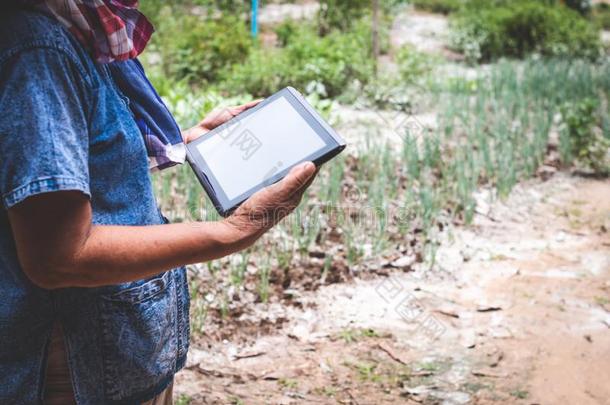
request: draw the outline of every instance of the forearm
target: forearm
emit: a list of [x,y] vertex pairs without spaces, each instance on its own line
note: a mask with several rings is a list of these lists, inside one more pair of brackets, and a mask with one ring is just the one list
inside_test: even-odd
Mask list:
[[89,234],[79,250],[70,259],[60,263],[56,263],[44,274],[47,279],[42,282],[47,288],[80,287],[91,287],[115,284],[146,278],[175,267],[187,264],[206,261],[222,257],[244,248],[253,243],[256,238],[248,237],[223,221],[143,226],[93,226]]
[[181,265],[215,259],[246,248],[284,216],[295,209],[315,173],[315,166],[309,162],[295,168],[281,181],[260,191],[246,201],[227,219],[217,222],[206,222],[142,226],[104,226],[92,224],[92,207],[86,195],[77,191],[67,191],[37,194],[9,209],[8,214],[22,270],[34,284],[47,289],[70,287],[91,287],[109,285],[142,279]]

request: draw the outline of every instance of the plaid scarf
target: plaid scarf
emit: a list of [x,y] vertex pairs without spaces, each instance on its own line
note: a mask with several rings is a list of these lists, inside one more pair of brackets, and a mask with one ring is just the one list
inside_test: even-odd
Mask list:
[[138,0],[26,0],[27,3],[54,17],[63,25],[91,52],[94,59],[100,63],[108,63],[114,61],[121,61],[137,57],[143,51],[153,32],[154,28],[144,15],[137,10]]
[[113,79],[121,91],[130,101],[129,106],[144,140],[151,170],[160,170],[185,161],[186,151],[180,129],[169,111],[148,80],[140,63],[136,58],[144,49],[154,30],[147,18],[137,10],[138,0],[20,0],[27,5],[31,6],[53,17],[71,32],[90,53],[97,62],[107,64]]

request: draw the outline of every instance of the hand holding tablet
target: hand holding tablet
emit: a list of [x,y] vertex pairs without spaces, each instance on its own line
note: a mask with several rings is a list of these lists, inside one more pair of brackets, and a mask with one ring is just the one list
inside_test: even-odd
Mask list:
[[226,216],[233,212],[238,206],[257,191],[282,179],[292,168],[305,161],[311,161],[318,166],[340,153],[345,147],[345,143],[295,89],[285,88],[254,107],[242,113],[187,145],[188,160],[200,181],[220,214]]
[[311,162],[306,162],[293,167],[285,177],[276,183],[257,192],[249,198],[230,215],[223,222],[238,232],[244,248],[248,246],[264,233],[276,224],[284,217],[292,212],[299,204],[303,195],[316,176],[316,166]]

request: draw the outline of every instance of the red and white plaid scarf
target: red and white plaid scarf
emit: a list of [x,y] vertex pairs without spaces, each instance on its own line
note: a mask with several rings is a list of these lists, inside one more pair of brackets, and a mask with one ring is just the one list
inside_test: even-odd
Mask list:
[[144,49],[154,30],[152,24],[137,10],[138,0],[30,0],[26,2],[52,15],[62,24],[89,50],[96,61],[100,63],[107,63],[115,61],[122,61],[137,57]]

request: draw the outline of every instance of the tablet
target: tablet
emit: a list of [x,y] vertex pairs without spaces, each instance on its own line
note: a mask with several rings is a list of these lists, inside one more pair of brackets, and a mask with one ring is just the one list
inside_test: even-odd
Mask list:
[[343,139],[331,128],[297,90],[287,87],[269,97],[254,107],[242,113],[187,145],[187,159],[217,210],[223,216],[227,216],[255,192],[282,179],[293,167],[304,161],[311,161],[318,166],[340,153],[346,145]]

